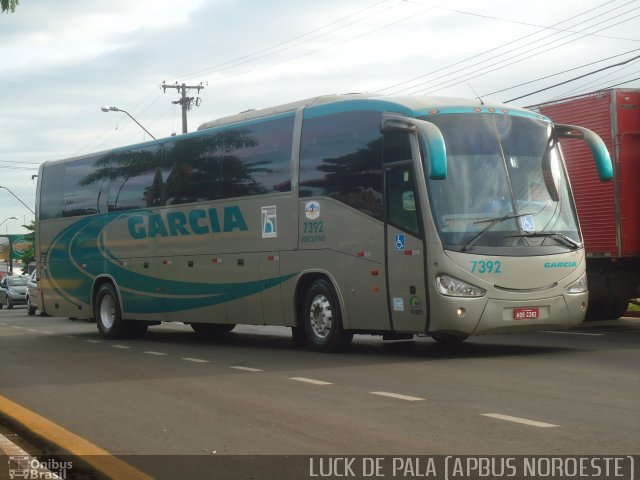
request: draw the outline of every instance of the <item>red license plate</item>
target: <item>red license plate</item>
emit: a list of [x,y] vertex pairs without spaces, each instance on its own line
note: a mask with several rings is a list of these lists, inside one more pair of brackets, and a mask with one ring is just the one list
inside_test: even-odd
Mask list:
[[529,319],[534,320],[539,318],[539,307],[521,307],[519,308],[514,308],[513,313],[513,318],[516,320],[524,320]]

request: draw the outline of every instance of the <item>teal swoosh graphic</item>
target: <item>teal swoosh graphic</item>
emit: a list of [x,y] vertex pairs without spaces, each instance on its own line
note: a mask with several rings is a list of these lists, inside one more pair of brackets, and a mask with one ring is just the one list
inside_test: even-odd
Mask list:
[[[123,303],[123,309],[131,313],[152,313],[174,312],[210,306],[256,294],[278,285],[291,278],[296,274],[290,274],[256,281],[236,283],[207,283],[185,282],[143,275],[120,266],[119,261],[106,246],[105,229],[111,222],[128,217],[129,213],[114,213],[99,216],[85,217],[76,221],[61,232],[52,243],[48,253],[49,277],[56,292],[71,302],[91,304],[91,290],[95,279],[98,275],[107,274],[116,279]],[[135,215],[150,215],[151,212],[137,210]]]

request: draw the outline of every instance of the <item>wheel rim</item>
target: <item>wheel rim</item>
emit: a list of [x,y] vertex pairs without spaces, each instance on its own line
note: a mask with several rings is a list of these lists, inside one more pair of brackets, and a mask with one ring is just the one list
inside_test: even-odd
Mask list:
[[316,336],[322,339],[327,338],[330,333],[332,325],[332,314],[330,302],[326,296],[322,295],[317,295],[311,303],[310,310],[310,323],[313,331]]
[[108,295],[102,298],[100,305],[99,313],[100,317],[100,321],[104,328],[108,330],[114,325],[115,319],[115,305],[112,298]]

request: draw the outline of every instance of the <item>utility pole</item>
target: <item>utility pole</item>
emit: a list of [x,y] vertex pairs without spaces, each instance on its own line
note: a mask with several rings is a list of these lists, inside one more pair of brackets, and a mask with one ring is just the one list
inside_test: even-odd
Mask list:
[[187,92],[192,89],[197,89],[197,94],[202,89],[206,88],[201,81],[198,85],[189,86],[184,83],[180,84],[176,83],[172,85],[167,84],[163,81],[161,87],[166,94],[166,88],[175,88],[181,95],[180,99],[171,103],[181,105],[182,111],[182,133],[187,133],[187,111],[190,110],[194,101],[196,106],[200,106],[201,100],[198,96],[197,98],[191,97],[187,97]]

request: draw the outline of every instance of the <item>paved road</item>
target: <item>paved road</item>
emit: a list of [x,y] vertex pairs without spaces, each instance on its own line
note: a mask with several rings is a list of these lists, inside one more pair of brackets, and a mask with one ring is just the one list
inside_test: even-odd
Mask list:
[[32,410],[117,455],[144,454],[320,455],[521,454],[638,454],[640,443],[640,319],[625,318],[621,320],[586,324],[572,331],[477,337],[450,352],[424,337],[411,344],[386,345],[375,337],[357,336],[349,352],[341,354],[320,354],[292,346],[288,329],[273,327],[239,327],[223,341],[202,341],[185,325],[152,326],[144,339],[111,341],[100,338],[94,324],[62,318],[28,317],[24,309],[0,310],[0,395]]

